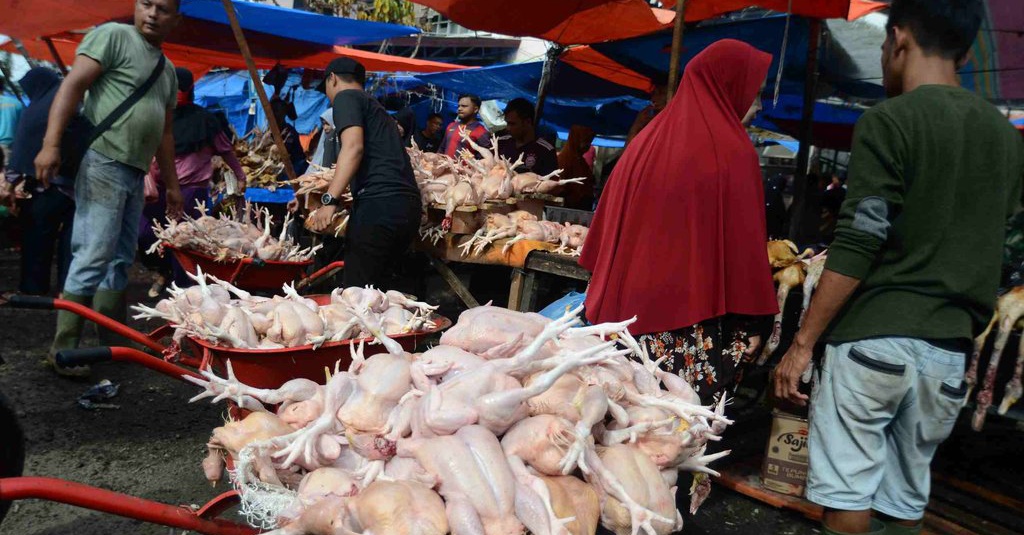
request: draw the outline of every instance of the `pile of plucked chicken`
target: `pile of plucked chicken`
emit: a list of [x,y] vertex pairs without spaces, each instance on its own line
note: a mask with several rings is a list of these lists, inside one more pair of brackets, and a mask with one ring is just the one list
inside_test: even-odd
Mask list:
[[[539,315],[486,306],[466,311],[435,347],[417,355],[404,352],[379,331],[373,332],[388,351],[363,358],[362,348],[353,351],[351,365],[342,370],[338,365],[325,385],[304,379],[291,380],[275,390],[250,388],[236,380],[228,365],[225,378],[205,371],[205,380],[191,379],[204,390],[193,399],[229,400],[252,411],[242,420],[229,422],[213,432],[203,470],[214,483],[223,477],[227,459],[231,481],[241,494],[243,514],[256,526],[278,535],[333,535],[357,533],[404,535],[481,534],[594,534],[600,523],[617,534],[669,534],[682,528],[683,520],[675,505],[678,486],[691,494],[690,511],[697,510],[710,491],[708,463],[729,453],[706,451],[731,422],[724,415],[726,399],[705,407],[684,379],[663,371],[645,355],[627,329],[631,322],[580,327],[576,309],[555,322]],[[693,472],[694,478],[680,478],[681,472]]]
[[267,188],[272,190],[277,187],[279,178],[285,167],[269,129],[265,132],[255,128],[249,135],[236,139],[234,143],[234,151],[246,175],[249,187]]
[[198,219],[185,215],[177,221],[153,221],[153,230],[158,239],[146,253],[162,252],[165,244],[170,244],[179,249],[194,251],[224,261],[252,258],[266,261],[301,262],[311,259],[322,246],[303,248],[286,235],[292,217],[287,214],[279,237],[272,236],[273,219],[269,211],[258,212],[248,203],[238,218],[224,211],[216,217],[209,214],[205,204],[197,201],[197,207],[202,214]]
[[[394,291],[382,292],[373,288],[339,288],[332,293],[329,302],[322,304],[299,295],[292,286],[285,284],[282,295],[270,298],[255,296],[211,275],[203,273],[200,268],[197,274],[188,274],[198,284],[183,290],[173,284],[168,290],[171,296],[160,301],[152,308],[140,304],[132,307],[137,314],[134,319],[159,319],[170,323],[175,329],[174,340],[180,343],[188,335],[217,345],[238,349],[269,350],[310,346],[315,350],[324,344],[379,334],[390,336],[421,331],[434,325],[430,318],[436,307],[412,300],[404,294]],[[400,351],[400,346],[388,338],[391,350]]]

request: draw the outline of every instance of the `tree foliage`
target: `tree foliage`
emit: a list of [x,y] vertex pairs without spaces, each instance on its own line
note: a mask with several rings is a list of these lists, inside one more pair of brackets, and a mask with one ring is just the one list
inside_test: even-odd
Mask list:
[[363,20],[411,25],[415,25],[417,21],[412,3],[407,0],[307,0],[307,5],[310,10],[324,14],[334,15]]

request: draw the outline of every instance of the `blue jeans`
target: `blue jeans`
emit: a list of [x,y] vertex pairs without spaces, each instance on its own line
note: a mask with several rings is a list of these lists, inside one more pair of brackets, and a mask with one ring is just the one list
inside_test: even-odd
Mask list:
[[922,518],[930,491],[930,464],[937,448],[951,433],[965,397],[964,371],[966,355],[938,348],[920,339],[885,337],[827,346],[824,365],[811,397],[807,499],[817,504],[839,510],[855,511],[872,509],[898,519],[915,520]]
[[143,171],[113,160],[90,149],[83,158],[75,185],[76,208],[72,237],[72,260],[65,286],[66,293],[83,296],[93,296],[97,290],[122,291],[128,286],[128,271],[134,260],[138,237],[138,227],[144,204]]

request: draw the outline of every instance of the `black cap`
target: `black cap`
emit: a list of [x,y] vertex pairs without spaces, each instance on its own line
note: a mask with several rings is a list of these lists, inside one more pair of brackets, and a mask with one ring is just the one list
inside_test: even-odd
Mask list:
[[194,82],[194,77],[191,71],[182,67],[176,67],[175,71],[177,78],[178,86],[178,90],[182,92],[188,92],[193,88]]
[[318,85],[318,90],[322,92],[326,90],[326,78],[332,74],[341,75],[353,75],[356,79],[365,80],[366,76],[366,71],[364,66],[356,60],[346,57],[338,57],[333,60],[327,65],[324,75],[325,79]]

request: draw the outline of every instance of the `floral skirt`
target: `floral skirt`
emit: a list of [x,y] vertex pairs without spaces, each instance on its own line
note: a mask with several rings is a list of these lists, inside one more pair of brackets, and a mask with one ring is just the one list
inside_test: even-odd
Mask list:
[[671,331],[641,335],[638,341],[654,361],[668,355],[660,367],[685,379],[694,389],[704,404],[711,404],[719,393],[733,388],[740,380],[750,331],[748,319],[736,316],[725,316],[704,321],[696,325]]

